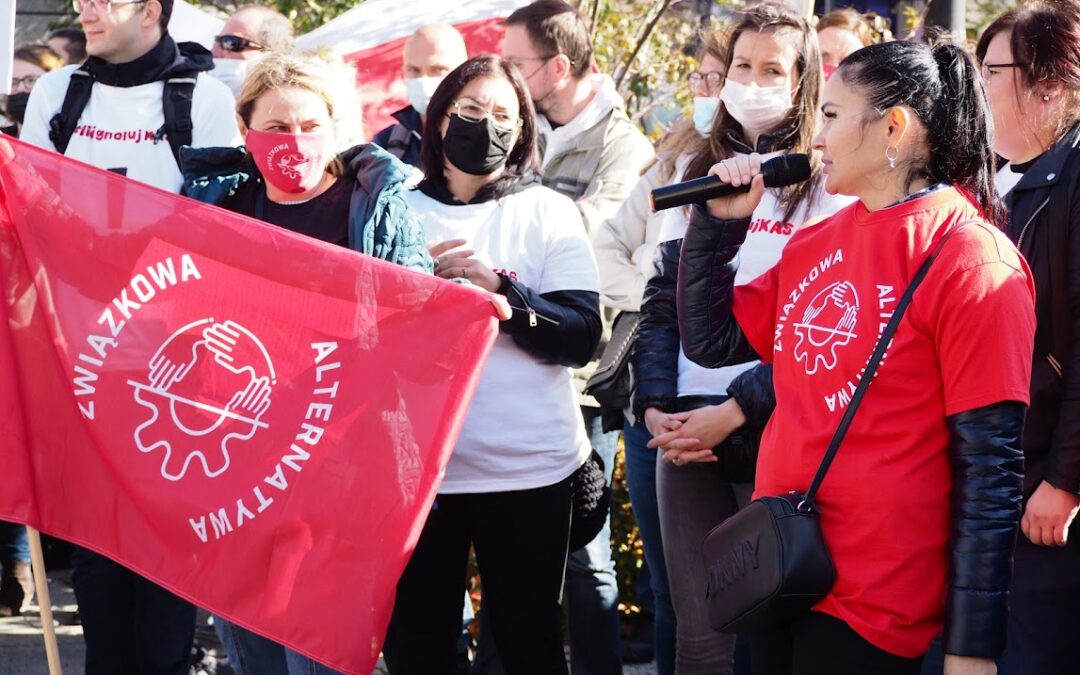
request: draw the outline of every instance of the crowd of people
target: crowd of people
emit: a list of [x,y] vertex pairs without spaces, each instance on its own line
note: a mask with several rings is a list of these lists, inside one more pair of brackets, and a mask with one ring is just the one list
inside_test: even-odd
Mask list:
[[[895,42],[884,25],[846,8],[812,22],[780,4],[759,3],[698,36],[696,66],[686,80],[694,107],[653,145],[628,114],[612,79],[597,68],[587,21],[564,0],[537,0],[508,16],[500,55],[472,55],[451,25],[424,25],[404,44],[403,73],[409,105],[368,144],[355,140],[356,109],[341,95],[340,69],[324,55],[297,52],[288,19],[263,6],[246,6],[231,16],[210,50],[169,37],[173,0],[76,0],[80,25],[16,50],[5,133],[137,180],[378,258],[505,297],[509,306],[418,543],[400,580],[383,655],[393,675],[460,673],[613,675],[621,672],[620,622],[609,526],[571,547],[575,473],[595,457],[609,484],[620,446],[652,595],[656,665],[659,675],[1063,674],[1076,672],[1080,549],[1069,533],[1080,497],[1080,287],[1080,21],[1080,0],[1033,0],[995,18],[973,49],[942,34]],[[734,636],[710,625],[704,537],[754,498],[806,490],[843,414],[854,404],[858,410],[816,501],[837,578],[832,590],[812,610],[767,630]],[[188,674],[196,608],[109,559],[78,547],[71,557],[89,674]],[[214,623],[235,672],[255,675],[335,672],[290,649],[216,616]],[[0,616],[22,612],[33,593],[24,528],[0,522]],[[740,191],[683,208],[652,211],[652,189],[710,175]],[[916,272],[931,259],[864,402],[851,401],[869,358]],[[593,385],[597,365],[628,344],[629,398],[614,404]],[[789,153],[810,156],[810,179],[787,187],[765,187],[762,163]],[[465,590],[469,552],[474,551],[484,585],[475,657],[461,640],[473,609]],[[286,172],[269,158],[283,143],[305,162]],[[151,132],[159,143],[124,143],[127,131]]]

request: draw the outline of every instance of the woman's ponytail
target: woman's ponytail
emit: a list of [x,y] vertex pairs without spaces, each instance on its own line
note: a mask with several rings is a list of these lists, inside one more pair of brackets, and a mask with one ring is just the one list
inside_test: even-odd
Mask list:
[[926,125],[929,137],[930,155],[927,171],[932,181],[947,181],[964,188],[971,194],[987,219],[999,225],[1003,224],[1003,209],[997,196],[994,179],[995,161],[991,148],[993,121],[978,67],[971,55],[953,42],[942,40],[931,47],[934,60],[937,66],[941,89]]

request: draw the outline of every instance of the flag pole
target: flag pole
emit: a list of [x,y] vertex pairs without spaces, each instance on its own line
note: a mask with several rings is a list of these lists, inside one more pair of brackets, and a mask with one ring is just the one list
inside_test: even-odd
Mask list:
[[32,572],[36,590],[50,675],[62,675],[57,638],[53,618],[40,534],[36,529],[27,526],[27,533],[31,551]]

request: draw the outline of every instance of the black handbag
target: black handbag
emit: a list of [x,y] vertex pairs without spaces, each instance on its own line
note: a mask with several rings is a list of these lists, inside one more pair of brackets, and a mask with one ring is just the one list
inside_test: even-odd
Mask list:
[[611,490],[606,480],[604,461],[594,449],[590,456],[571,477],[572,511],[569,539],[569,551],[575,551],[585,546],[595,538],[607,521],[609,515]]
[[617,316],[613,325],[611,336],[601,355],[597,368],[585,384],[584,393],[595,398],[602,408],[617,411],[621,411],[630,405],[632,385],[629,363],[634,339],[641,319],[640,312],[623,311]]
[[803,614],[825,597],[835,582],[836,572],[821,530],[815,499],[820,486],[909,304],[916,289],[928,272],[950,233],[925,260],[905,291],[879,340],[808,490],[803,494],[793,491],[787,495],[758,498],[710,531],[703,544],[708,579],[706,591],[710,626],[726,633],[748,633],[778,627]]

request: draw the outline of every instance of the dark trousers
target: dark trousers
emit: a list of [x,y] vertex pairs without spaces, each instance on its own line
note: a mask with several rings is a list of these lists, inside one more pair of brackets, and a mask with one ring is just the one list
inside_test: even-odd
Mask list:
[[[1077,541],[1064,548],[1035,546],[1021,533],[1014,554],[1014,567],[1009,600],[1009,621],[1006,651],[999,663],[999,675],[1074,675],[1080,671],[1080,548]],[[1080,528],[1073,526],[1069,538],[1080,537]]]
[[569,478],[554,485],[531,490],[463,495],[438,495],[426,522],[416,548],[398,585],[395,605],[384,648],[386,663],[391,675],[446,675],[456,672],[457,641],[460,634],[469,547],[474,546],[482,580],[486,613],[480,621],[490,621],[495,645],[508,675],[558,675],[567,673],[561,633],[561,594],[567,556],[571,495]]
[[922,658],[905,658],[890,654],[867,642],[843,621],[819,612],[811,612],[781,630],[754,634],[751,639],[752,668],[754,675],[918,675]]
[[72,553],[73,582],[86,644],[86,675],[188,675],[196,620],[196,611],[193,605],[109,559],[77,546]]

